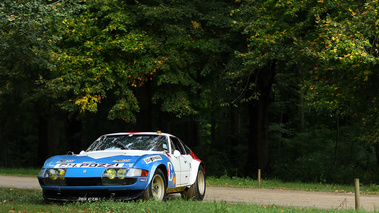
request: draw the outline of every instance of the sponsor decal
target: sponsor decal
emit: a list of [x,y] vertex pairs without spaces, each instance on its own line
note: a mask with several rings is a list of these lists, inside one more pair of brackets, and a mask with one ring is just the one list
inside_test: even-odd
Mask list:
[[128,159],[117,159],[112,162],[129,162],[132,160]]
[[145,163],[148,164],[155,161],[162,160],[161,156],[158,155],[154,156],[148,157],[144,159]]
[[171,183],[171,180],[175,186],[176,179],[174,170],[173,166],[171,162],[168,162],[167,165],[168,179]]
[[125,164],[123,163],[69,163],[67,164],[57,164],[53,167],[56,168],[91,168],[106,167],[110,167],[114,168],[114,167],[118,168],[123,166]]
[[140,178],[140,182],[147,182],[147,178]]
[[57,161],[57,163],[70,163],[74,161],[72,160],[59,160],[61,161]]

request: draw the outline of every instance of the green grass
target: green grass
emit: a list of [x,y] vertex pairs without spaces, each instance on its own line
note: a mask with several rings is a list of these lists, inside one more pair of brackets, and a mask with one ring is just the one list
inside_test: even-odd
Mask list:
[[186,201],[179,198],[170,199],[165,202],[148,201],[116,202],[111,201],[78,203],[57,203],[53,202],[47,203],[43,200],[41,190],[32,190],[18,189],[0,188],[0,212],[63,212],[80,212],[84,213],[89,212],[104,212],[108,213],[127,212],[159,212],[178,212],[182,213],[205,212],[219,213],[261,212],[321,212],[363,212],[365,211],[345,210],[322,210],[314,208],[305,208],[283,207],[272,205],[261,205],[241,203],[235,204],[231,204],[224,202],[212,202]]
[[[272,179],[268,180],[262,179],[261,182],[261,188],[271,189],[292,190],[317,191],[331,192],[348,193],[352,193],[355,191],[354,184],[354,179],[351,185],[339,185],[335,184],[313,183],[289,182],[284,182],[280,180]],[[221,176],[223,177],[218,178],[212,177],[207,177],[207,186],[225,187],[240,188],[258,188],[258,181],[254,179],[248,178]],[[364,194],[379,194],[379,186],[375,184],[370,184],[360,183],[360,192]]]
[[[56,202],[47,203],[42,199],[42,190],[13,189],[5,188],[0,188],[0,212],[105,212],[109,213],[124,212],[180,212],[182,213],[189,212],[276,212],[357,212],[356,210],[323,210],[311,208],[284,207],[272,205],[260,205],[244,203],[232,204],[224,202],[211,202],[185,201],[179,198],[170,199],[166,202],[143,201],[133,202],[115,202],[111,201],[86,203],[54,203]],[[354,188],[353,184],[349,186],[325,184],[291,183],[278,180],[261,180],[261,188],[276,189],[285,189],[315,191],[353,192]],[[224,176],[219,178],[211,177],[207,177],[207,186],[239,187],[240,188],[258,188],[258,181],[250,178],[229,177]],[[0,168],[0,175],[31,176],[37,176],[39,169],[10,169]],[[379,187],[375,185],[362,185],[360,188],[362,193],[373,194],[379,194]]]
[[0,175],[4,175],[19,176],[37,176],[40,170],[38,167],[38,169],[34,168],[1,168],[0,166]]
[[[280,180],[272,179],[261,179],[261,188],[271,189],[292,190],[319,191],[334,192],[347,193],[354,192],[354,184],[352,179],[352,185],[339,185],[335,184],[315,183],[288,182],[284,182]],[[207,177],[207,186],[229,187],[238,188],[258,188],[258,181],[254,179],[250,178],[231,177],[223,176],[219,178],[213,177]],[[0,168],[0,175],[28,176],[32,176],[36,177],[40,169],[30,168]],[[371,184],[361,183],[360,189],[361,193],[366,194],[379,194],[379,185]]]

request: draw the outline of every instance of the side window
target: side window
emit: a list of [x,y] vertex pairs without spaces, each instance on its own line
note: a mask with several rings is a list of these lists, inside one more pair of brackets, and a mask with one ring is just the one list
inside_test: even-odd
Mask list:
[[182,144],[187,154],[190,155],[191,154],[191,150],[182,142]]
[[169,142],[170,140],[171,150],[171,154],[173,154],[176,149],[172,139],[170,138]]
[[173,145],[171,146],[175,148],[176,149],[172,149],[172,153],[174,150],[178,150],[182,155],[185,154],[186,154],[186,152],[183,147],[181,143],[177,138],[171,137],[170,138],[171,140]]

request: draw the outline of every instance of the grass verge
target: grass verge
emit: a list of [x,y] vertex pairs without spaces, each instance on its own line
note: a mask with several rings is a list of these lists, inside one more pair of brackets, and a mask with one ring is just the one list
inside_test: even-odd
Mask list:
[[[312,183],[290,182],[284,182],[280,180],[272,179],[267,180],[262,178],[261,183],[261,188],[271,189],[292,190],[319,191],[329,192],[350,193],[354,193],[354,184],[352,179],[352,185],[324,184],[326,183]],[[223,176],[219,178],[213,177],[207,177],[207,186],[223,187],[242,188],[258,188],[258,181],[249,177],[245,178],[235,177]],[[0,168],[0,175],[27,176],[32,176],[36,177],[40,169],[30,168]],[[366,194],[379,194],[379,185],[374,184],[370,183],[361,183],[360,189],[361,193]]]
[[40,169],[32,168],[1,168],[0,166],[0,175],[20,176],[32,176],[37,177],[38,173],[39,173]]
[[[263,179],[261,182],[261,188],[271,189],[292,190],[317,191],[331,192],[348,193],[353,193],[355,189],[354,188],[354,180],[352,180],[352,184],[350,185],[327,184],[323,183],[312,183],[290,182],[284,182],[280,180],[273,179],[267,180]],[[258,181],[249,177],[245,178],[223,176],[219,178],[211,177],[207,177],[207,186],[223,187],[242,188],[258,188]],[[364,194],[379,194],[379,186],[375,184],[370,184],[360,183],[360,192]]]
[[265,212],[281,212],[328,212],[364,212],[366,211],[344,210],[322,210],[314,208],[305,208],[283,207],[272,205],[261,205],[241,203],[235,204],[231,204],[224,202],[212,202],[186,201],[179,198],[170,199],[166,202],[146,201],[117,202],[115,201],[93,202],[79,203],[54,203],[56,202],[47,203],[42,199],[41,190],[12,189],[6,188],[0,188],[0,212],[16,213],[17,212],[80,212],[84,213],[89,212],[105,212],[109,213],[128,212],[166,212],[179,212],[183,213],[204,212],[224,213]]

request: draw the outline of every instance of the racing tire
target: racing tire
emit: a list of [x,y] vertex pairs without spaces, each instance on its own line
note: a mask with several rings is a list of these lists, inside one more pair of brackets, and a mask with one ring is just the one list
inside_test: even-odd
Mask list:
[[166,198],[166,191],[167,187],[166,180],[164,174],[161,169],[157,168],[151,181],[147,188],[144,191],[140,198],[144,199],[145,200],[153,199],[159,201],[164,201]]
[[44,189],[42,193],[44,194],[42,194],[43,196],[44,202],[48,204],[49,203],[51,202],[48,198],[45,191]]
[[198,200],[200,201],[204,199],[206,188],[206,184],[205,173],[203,168],[200,164],[199,169],[197,175],[197,177],[195,182],[190,188],[185,191],[181,193],[183,198],[186,199],[191,199]]

